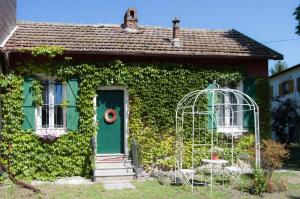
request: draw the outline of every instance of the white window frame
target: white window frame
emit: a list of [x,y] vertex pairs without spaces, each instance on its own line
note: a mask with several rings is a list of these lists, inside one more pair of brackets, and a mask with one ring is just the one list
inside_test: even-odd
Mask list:
[[[67,132],[66,125],[66,109],[64,106],[63,111],[63,127],[61,128],[55,128],[54,125],[54,105],[55,99],[54,92],[54,86],[55,80],[57,80],[58,79],[54,76],[49,77],[49,76],[38,75],[41,81],[48,81],[49,85],[49,112],[49,128],[43,128],[42,125],[42,106],[37,106],[35,110],[36,126],[36,133],[39,135],[51,134],[55,134],[56,136],[60,136],[66,133]],[[67,99],[66,98],[66,85],[63,81],[62,83],[63,89],[63,100]]]
[[[224,99],[225,105],[225,118],[224,125],[219,125],[217,121],[217,131],[220,132],[226,132],[230,133],[237,132],[247,132],[247,130],[243,128],[243,122],[244,118],[243,111],[241,106],[238,106],[236,112],[237,117],[237,121],[236,125],[231,125],[230,122],[231,118],[230,117],[230,109],[228,106],[226,109],[226,101],[227,103],[230,99],[230,96],[226,95],[224,97],[226,98]],[[243,91],[243,85],[242,80],[236,87],[235,89],[240,90],[238,91]],[[225,87],[226,89],[226,86]],[[227,87],[228,89],[228,86]]]

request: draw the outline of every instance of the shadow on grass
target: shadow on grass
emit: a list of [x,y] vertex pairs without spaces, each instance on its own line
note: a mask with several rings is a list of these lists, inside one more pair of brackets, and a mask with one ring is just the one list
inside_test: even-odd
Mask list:
[[283,169],[295,170],[300,171],[300,147],[290,147],[289,150],[289,158],[285,160],[284,164],[283,165]]
[[300,197],[296,196],[289,196],[288,199],[300,199]]
[[[194,186],[205,186],[205,182],[196,180],[193,181],[193,187]],[[174,183],[176,182],[173,182],[169,184],[172,186],[183,186],[183,183],[178,183],[180,182]],[[191,185],[192,183],[191,179],[189,182],[190,184],[188,185]]]

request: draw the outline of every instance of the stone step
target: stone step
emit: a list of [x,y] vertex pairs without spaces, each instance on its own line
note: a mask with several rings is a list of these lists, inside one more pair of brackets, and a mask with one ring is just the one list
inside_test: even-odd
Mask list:
[[102,167],[106,168],[113,167],[130,167],[132,166],[131,161],[123,161],[121,162],[96,162],[96,167]]
[[102,155],[97,155],[96,157],[96,161],[121,161],[126,160],[125,155],[123,154],[100,154]]
[[133,181],[135,179],[135,175],[124,175],[120,176],[116,175],[117,176],[95,176],[95,182],[120,182],[120,181],[124,182]]
[[130,163],[133,161],[126,159],[108,159],[102,160],[96,159],[96,161],[94,162],[99,163]]
[[97,176],[106,176],[123,175],[135,175],[133,171],[133,168],[118,168],[114,169],[95,169],[94,171],[94,175]]
[[127,159],[124,154],[101,154],[96,156],[94,175],[94,178],[96,182],[108,182],[124,180],[125,181],[131,181],[135,178],[135,174],[133,171],[132,161]]
[[101,164],[103,163],[98,163],[95,165],[95,169],[121,169],[125,168],[128,169],[133,168],[133,165],[129,163],[125,164],[127,163],[107,163]]

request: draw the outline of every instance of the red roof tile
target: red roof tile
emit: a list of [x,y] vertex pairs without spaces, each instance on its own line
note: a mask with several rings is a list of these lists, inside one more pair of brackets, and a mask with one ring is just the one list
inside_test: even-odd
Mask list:
[[130,54],[147,55],[164,56],[168,55],[175,56],[205,56],[228,57],[252,57],[274,59],[283,59],[282,55],[252,39],[233,29],[221,31],[217,30],[180,29],[180,39],[182,43],[182,47],[176,47],[172,46],[172,28],[152,27],[140,26],[137,33],[131,33],[124,30],[121,26],[115,25],[85,25],[63,24],[48,23],[26,22],[19,22],[17,29],[5,45],[3,49],[12,50],[16,50],[24,48],[30,48],[45,45],[63,46],[68,51],[75,51],[91,53],[108,54]]

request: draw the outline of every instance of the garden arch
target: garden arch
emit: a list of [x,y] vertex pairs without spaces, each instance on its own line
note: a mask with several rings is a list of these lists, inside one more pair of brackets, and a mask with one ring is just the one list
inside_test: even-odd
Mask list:
[[[229,150],[226,151],[226,158],[232,165],[234,161],[234,139],[240,136],[245,132],[249,130],[254,131],[255,137],[255,163],[256,167],[260,167],[260,141],[259,118],[259,108],[255,101],[248,95],[238,90],[229,88],[223,88],[214,82],[215,83],[209,85],[206,89],[193,91],[182,98],[177,105],[176,114],[176,121],[175,166],[175,181],[177,181],[177,176],[178,171],[184,168],[189,168],[191,172],[190,177],[192,188],[194,184],[194,172],[201,162],[198,157],[203,157],[203,152],[210,160],[212,157],[212,151],[215,146],[225,146],[226,142],[222,139],[229,139]],[[244,117],[252,118],[252,123],[253,125],[251,129],[244,129]],[[211,188],[212,186],[212,170],[211,172]]]

